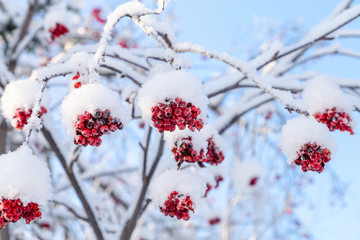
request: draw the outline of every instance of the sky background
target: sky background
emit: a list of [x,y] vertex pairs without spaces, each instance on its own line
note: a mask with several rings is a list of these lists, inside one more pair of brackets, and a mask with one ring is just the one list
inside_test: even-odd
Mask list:
[[[270,0],[222,0],[181,0],[177,1],[171,1],[169,11],[175,10],[178,36],[181,41],[189,41],[202,45],[209,50],[227,51],[244,60],[250,59],[253,46],[257,46],[262,42],[266,42],[273,33],[266,30],[270,26],[281,28],[296,25],[301,27],[300,32],[306,32],[325,17],[331,13],[334,8],[341,1],[333,0]],[[347,133],[332,133],[338,145],[338,150],[323,174],[314,174],[315,183],[305,192],[318,201],[313,204],[317,207],[313,210],[307,208],[301,208],[297,211],[312,229],[314,239],[346,239],[351,240],[360,239],[360,176],[359,172],[360,168],[360,120],[359,113],[353,113],[359,126],[355,129],[356,135],[351,136]],[[338,56],[324,58],[319,61],[314,61],[299,70],[311,70],[335,76],[358,79],[360,74],[359,59],[354,59]],[[360,39],[349,39],[339,42],[345,46],[360,52]],[[331,194],[332,184],[340,184],[338,188],[344,190],[343,198],[337,198],[336,194]],[[345,28],[360,28],[360,20],[358,19]],[[339,177],[339,181],[335,178],[333,172]],[[216,63],[214,63],[214,72],[217,68]],[[354,4],[360,4],[360,1],[354,1]]]

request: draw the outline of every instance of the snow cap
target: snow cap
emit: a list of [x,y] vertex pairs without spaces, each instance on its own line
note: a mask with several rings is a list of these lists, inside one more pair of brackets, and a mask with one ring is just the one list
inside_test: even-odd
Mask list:
[[9,199],[15,199],[19,198],[25,205],[30,202],[34,202],[40,205],[44,204],[51,199],[53,193],[49,168],[48,168],[46,163],[36,157],[28,146],[24,144],[14,151],[0,156],[0,196]]

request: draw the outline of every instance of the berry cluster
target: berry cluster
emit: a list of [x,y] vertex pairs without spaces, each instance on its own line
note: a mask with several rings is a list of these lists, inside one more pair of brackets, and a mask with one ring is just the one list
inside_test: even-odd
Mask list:
[[351,120],[349,115],[344,112],[338,112],[336,108],[331,108],[333,109],[328,109],[323,113],[318,113],[314,114],[314,116],[318,121],[327,125],[330,131],[334,131],[334,130],[338,129],[341,131],[347,131],[351,133],[349,134],[354,134],[353,130],[352,129],[349,125],[349,124]]
[[188,138],[183,138],[180,140],[175,141],[175,147],[172,148],[172,153],[174,154],[176,162],[178,162],[179,167],[183,162],[194,163],[195,163],[199,161],[203,161],[204,157],[204,151],[202,148],[199,152],[193,149],[192,138],[190,137],[186,137]]
[[164,203],[164,207],[160,207],[160,211],[166,216],[175,217],[176,215],[177,219],[182,219],[186,221],[190,219],[189,211],[190,211],[194,212],[193,205],[190,196],[188,196],[184,197],[184,195],[177,192],[178,191],[175,191],[171,192],[167,199]]
[[208,146],[207,150],[206,157],[203,161],[212,165],[217,165],[223,161],[224,160],[224,156],[222,151],[219,150],[212,138],[211,138],[207,140],[208,142]]
[[98,22],[103,24],[106,23],[106,20],[100,17],[100,12],[103,11],[99,8],[94,8],[92,11],[92,15]]
[[175,130],[176,126],[178,126],[180,130],[184,130],[187,126],[191,131],[198,130],[202,129],[204,123],[202,119],[197,119],[201,111],[200,109],[190,103],[188,103],[177,97],[174,101],[171,99],[166,99],[165,102],[167,103],[159,103],[152,108],[152,121],[154,122],[154,126],[158,129],[161,134],[164,131],[169,131],[171,132]]
[[51,34],[51,40],[54,40],[56,38],[60,37],[60,36],[65,34],[69,32],[68,28],[62,24],[58,23],[56,23],[56,26],[52,28],[49,29],[49,31]]
[[81,81],[78,81],[79,77],[80,79],[80,74],[78,73],[71,79],[77,82],[74,83],[74,87],[76,88],[80,88],[82,85]]
[[[20,130],[22,130],[24,125],[28,124],[27,123],[28,117],[29,119],[32,113],[32,109],[27,109],[25,110],[21,108],[17,108],[15,114],[13,118],[17,120],[16,128]],[[41,111],[39,113],[39,117],[40,117],[47,112],[46,108],[45,107],[41,107]]]
[[221,219],[219,217],[215,217],[211,219],[210,218],[209,223],[210,225],[214,225],[220,223]]
[[[219,183],[224,180],[222,176],[218,175],[216,176],[215,177],[216,185],[214,187],[215,188],[215,189],[219,187]],[[212,186],[209,184],[207,184],[207,187],[204,197],[206,197],[210,190],[213,188],[213,186]]]
[[109,131],[114,132],[118,129],[120,130],[123,129],[123,125],[119,118],[115,117],[115,118],[111,116],[111,112],[107,109],[103,111],[97,109],[91,113],[88,112],[86,110],[85,113],[77,116],[77,120],[74,125],[76,129],[76,133],[77,137],[73,139],[76,145],[88,146],[87,145],[95,146],[97,147],[101,145],[102,141],[100,137],[104,134],[108,133]]
[[22,218],[24,218],[25,219],[27,224],[28,224],[32,221],[38,218],[41,218],[42,214],[41,213],[38,204],[32,202],[24,206],[20,199],[11,200],[9,199],[3,199],[0,203],[0,229],[4,228],[7,223],[10,222],[16,222]]
[[297,153],[299,157],[294,161],[295,164],[300,166],[302,167],[302,171],[306,172],[310,170],[315,171],[320,173],[324,170],[325,164],[331,160],[331,153],[328,148],[323,148],[319,146],[315,143],[307,143],[306,145],[305,143]]

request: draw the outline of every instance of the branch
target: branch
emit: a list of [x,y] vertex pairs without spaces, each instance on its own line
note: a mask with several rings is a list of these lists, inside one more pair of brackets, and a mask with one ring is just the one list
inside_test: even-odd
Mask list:
[[148,153],[150,142],[151,137],[152,127],[149,126],[148,132],[146,140],[146,144],[143,150],[144,154],[143,165],[143,169],[142,171],[143,183],[146,179],[146,169]]
[[[25,36],[29,27],[32,18],[37,8],[38,2],[38,0],[32,0],[34,1],[29,1],[29,3],[28,10],[23,22],[22,27],[18,36],[18,39],[16,40],[14,45],[11,50],[10,56],[11,56],[15,53],[17,49],[19,44],[23,39]],[[12,58],[10,57],[10,61],[8,65],[9,70],[12,72],[14,71],[17,61],[17,59],[16,58]]]
[[66,204],[66,203],[55,200],[52,200],[53,203],[58,204],[63,206],[68,210],[76,217],[84,221],[88,222],[90,221],[86,218],[82,216],[73,209],[75,208],[73,208]]
[[81,202],[88,217],[89,222],[93,229],[96,236],[98,240],[104,240],[104,238],[100,229],[97,222],[95,215],[82,190],[71,168],[68,168],[67,166],[65,157],[63,156],[57,144],[49,131],[44,127],[43,126],[42,131],[42,132],[50,147],[52,149],[59,160],[68,178],[73,186],[75,191]]

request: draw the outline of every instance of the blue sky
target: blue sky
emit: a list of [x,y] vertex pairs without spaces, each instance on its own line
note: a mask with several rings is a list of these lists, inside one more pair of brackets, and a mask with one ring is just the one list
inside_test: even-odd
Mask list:
[[[183,41],[189,41],[200,44],[210,50],[229,51],[238,57],[247,60],[249,47],[255,42],[260,44],[264,26],[268,24],[283,26],[288,23],[300,23],[304,32],[308,31],[312,26],[331,13],[333,9],[340,1],[330,0],[291,0],[254,0],[250,1],[246,0],[181,0],[179,1],[171,1],[169,5],[176,10],[178,38]],[[338,151],[329,165],[329,169],[322,174],[313,176],[316,180],[314,185],[308,188],[307,194],[318,200],[314,204],[318,206],[316,211],[303,208],[297,211],[308,221],[313,230],[314,239],[360,239],[360,179],[358,171],[360,167],[360,135],[351,136],[347,133],[334,133],[333,135],[338,145]],[[315,61],[299,70],[313,70],[335,76],[351,78],[359,78],[360,73],[359,60],[337,56],[324,59],[320,61]],[[331,171],[336,173],[348,188],[343,202],[338,202],[332,207],[329,199],[329,191],[333,183]],[[360,52],[360,39],[355,40],[344,40],[339,42]],[[354,112],[358,125],[354,132],[360,133],[360,114]],[[348,28],[360,28],[360,19],[350,24]],[[359,0],[353,3],[360,4]]]

